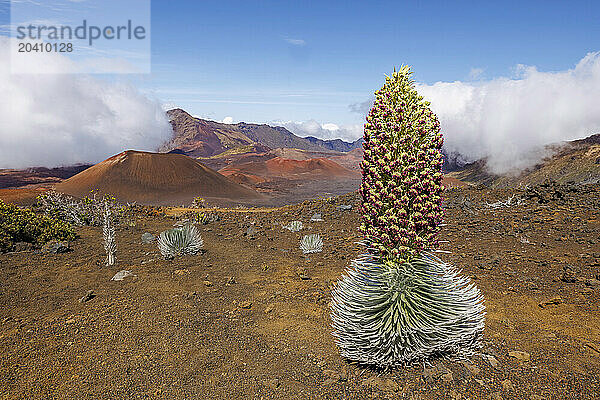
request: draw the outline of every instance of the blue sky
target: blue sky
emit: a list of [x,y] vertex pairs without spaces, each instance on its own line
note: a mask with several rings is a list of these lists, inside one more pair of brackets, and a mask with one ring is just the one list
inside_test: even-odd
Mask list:
[[[193,114],[220,120],[227,116],[250,122],[315,120],[321,123],[360,124],[364,115],[350,111],[349,105],[363,102],[382,84],[383,76],[401,64],[413,65],[416,80],[425,83],[483,80],[513,75],[516,64],[534,65],[541,71],[557,71],[572,68],[586,53],[599,50],[600,24],[600,1],[360,1],[179,1],[155,0],[151,2],[152,18],[152,75],[131,78],[138,87],[168,104],[179,105]],[[0,18],[7,24],[8,13],[0,13]]]
[[[298,135],[355,140],[361,136],[364,117],[373,93],[383,84],[384,76],[402,64],[412,65],[419,92],[431,101],[433,111],[440,117],[447,150],[457,152],[470,162],[485,157],[496,172],[526,167],[540,158],[530,153],[545,144],[600,134],[600,109],[596,106],[600,93],[600,1],[590,1],[274,1],[197,1],[155,0],[151,2],[151,74],[136,75],[126,74],[25,77],[6,73],[8,57],[0,57],[0,122],[0,148],[4,148],[5,165],[32,165],[49,153],[47,164],[100,160],[125,148],[153,149],[172,135],[162,108],[179,106],[196,116],[217,120],[255,122],[283,125]],[[91,11],[89,17],[116,24],[141,16],[138,0],[16,0],[22,5],[58,3],[53,16],[70,18],[60,10],[116,6],[118,17]],[[33,55],[32,67],[47,69],[49,64],[62,68],[64,55],[47,54],[48,60]],[[8,1],[0,0],[0,35],[6,35],[5,27],[9,25]],[[16,132],[23,137],[35,137],[40,144],[33,152],[31,141],[14,140]],[[76,159],[65,158],[70,145],[78,155],[83,147],[89,152]],[[47,143],[54,143],[60,130],[63,143],[50,155]],[[7,39],[0,36],[1,52],[7,49]]]
[[219,119],[230,116],[237,120],[256,121],[312,119],[339,124],[361,123],[363,116],[349,111],[349,104],[365,101],[374,90],[381,86],[384,75],[400,64],[412,64],[417,80],[429,84],[439,81],[469,81],[472,68],[483,70],[478,79],[491,79],[500,76],[512,76],[517,64],[533,65],[543,72],[570,69],[588,52],[600,50],[600,2],[594,1],[320,1],[153,1],[152,5],[152,77],[141,84],[165,101],[179,104],[193,113]]

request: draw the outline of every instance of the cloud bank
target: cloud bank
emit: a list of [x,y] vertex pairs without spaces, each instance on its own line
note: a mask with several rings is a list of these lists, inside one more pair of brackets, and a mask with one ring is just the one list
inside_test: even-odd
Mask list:
[[[159,102],[148,98],[131,85],[107,82],[84,75],[63,74],[11,75],[8,54],[9,43],[5,37],[0,38],[0,168],[22,168],[34,166],[45,166],[50,167],[82,163],[97,162],[126,149],[153,150],[171,137],[171,128]],[[65,57],[47,52],[39,61],[64,65],[66,70],[70,63]]]
[[[500,78],[478,82],[438,82],[432,85],[417,85],[418,92],[431,102],[431,107],[440,119],[445,139],[445,151],[460,154],[466,163],[487,158],[490,172],[503,173],[532,166],[544,156],[543,146],[552,143],[586,137],[600,132],[600,108],[597,104],[600,93],[600,52],[586,54],[572,69],[556,72],[540,72],[535,67],[519,65],[515,68],[515,78]],[[350,105],[351,111],[367,113],[372,104],[372,99],[366,102]]]
[[301,122],[287,121],[274,121],[273,124],[283,126],[291,132],[301,137],[313,136],[324,140],[341,139],[348,142],[353,142],[362,136],[363,125],[349,125],[339,126],[333,123],[324,123],[322,124],[314,120],[309,120]]

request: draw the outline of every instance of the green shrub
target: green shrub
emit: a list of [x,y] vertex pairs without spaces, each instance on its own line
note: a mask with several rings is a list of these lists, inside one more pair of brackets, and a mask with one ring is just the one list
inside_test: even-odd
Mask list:
[[65,222],[44,215],[38,214],[30,209],[20,208],[14,205],[5,203],[0,199],[0,252],[5,252],[11,250],[14,242],[27,242],[39,246],[51,240],[75,240],[75,233],[71,225]]
[[11,238],[7,233],[2,230],[0,230],[0,253],[5,251],[9,251],[12,246],[12,242]]

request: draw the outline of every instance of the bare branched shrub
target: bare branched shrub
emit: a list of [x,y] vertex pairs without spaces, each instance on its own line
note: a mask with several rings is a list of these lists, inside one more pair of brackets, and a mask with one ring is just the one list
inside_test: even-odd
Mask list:
[[80,199],[51,190],[37,197],[37,205],[48,217],[57,218],[78,226],[102,226],[104,222],[104,215],[106,204],[110,207],[113,221],[117,221],[123,218],[129,208],[135,207],[135,205],[124,206],[117,203],[116,199],[112,196],[107,195],[101,196],[94,192],[90,193],[90,195]]
[[115,264],[116,258],[116,252],[117,248],[116,243],[116,236],[113,218],[112,215],[112,210],[109,204],[105,203],[104,211],[103,216],[103,231],[104,247],[107,255],[106,262],[106,266],[111,266]]

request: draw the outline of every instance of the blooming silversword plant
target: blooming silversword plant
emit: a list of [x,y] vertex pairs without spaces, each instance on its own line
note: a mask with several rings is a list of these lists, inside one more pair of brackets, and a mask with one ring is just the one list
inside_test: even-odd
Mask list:
[[360,228],[367,241],[385,257],[409,260],[416,252],[433,247],[443,215],[441,206],[442,198],[442,171],[443,157],[441,153],[443,142],[439,121],[426,102],[414,89],[408,67],[404,68],[387,78],[384,87],[377,91],[374,104],[368,115],[364,130],[364,159],[362,164],[363,178],[359,193],[362,197],[362,222]]
[[360,194],[362,198],[360,230],[364,237],[365,254],[355,260],[334,289],[331,307],[332,326],[342,355],[350,360],[385,368],[405,365],[443,355],[469,356],[479,348],[485,317],[482,295],[469,278],[460,276],[457,270],[433,255],[442,218],[442,138],[439,121],[426,102],[416,91],[409,67],[404,66],[387,78],[384,86],[375,93],[375,102],[367,117],[364,129],[364,159],[361,165],[363,174]]

